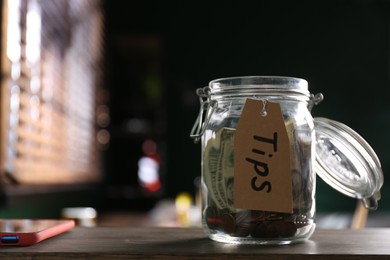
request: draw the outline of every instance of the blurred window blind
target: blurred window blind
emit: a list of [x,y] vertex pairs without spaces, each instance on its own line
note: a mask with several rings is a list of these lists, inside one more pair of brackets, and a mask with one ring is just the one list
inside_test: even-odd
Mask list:
[[96,138],[97,131],[96,112],[101,102],[102,67],[103,19],[99,0],[3,0],[2,66],[1,105],[1,170],[18,182],[29,184],[43,184],[76,183],[100,180],[100,165],[99,144]]

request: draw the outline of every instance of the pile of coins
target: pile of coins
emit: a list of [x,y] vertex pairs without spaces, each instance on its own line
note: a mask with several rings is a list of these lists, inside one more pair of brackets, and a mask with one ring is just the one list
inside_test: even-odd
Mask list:
[[220,231],[234,237],[247,237],[249,236],[257,238],[286,238],[294,236],[299,228],[303,227],[309,224],[309,222],[305,220],[301,220],[297,221],[291,218],[292,214],[272,213],[263,211],[247,210],[239,211],[235,213],[231,212],[227,209],[220,211],[213,207],[207,207],[204,212],[204,219],[209,229],[212,230]]

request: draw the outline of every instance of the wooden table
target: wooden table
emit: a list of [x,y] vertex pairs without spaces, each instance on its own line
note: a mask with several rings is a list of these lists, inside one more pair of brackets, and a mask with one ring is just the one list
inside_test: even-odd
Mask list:
[[77,227],[69,232],[42,242],[34,246],[22,247],[0,247],[0,259],[118,259],[238,259],[250,259],[287,260],[324,259],[328,260],[335,259],[390,259],[390,229],[330,230],[317,230],[310,240],[299,244],[278,246],[240,246],[215,242],[208,239],[201,229],[195,228],[186,229],[172,228],[114,228],[110,227],[84,228]]

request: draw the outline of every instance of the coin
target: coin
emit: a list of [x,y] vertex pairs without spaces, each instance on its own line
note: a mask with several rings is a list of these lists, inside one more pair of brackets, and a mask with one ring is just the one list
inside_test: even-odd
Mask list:
[[225,213],[221,215],[221,227],[224,232],[228,234],[232,234],[235,231],[236,225],[234,216],[231,214]]
[[244,210],[236,213],[235,216],[236,225],[234,233],[230,235],[237,237],[245,237],[249,235],[252,229],[252,211],[250,210]]
[[293,236],[296,232],[297,231],[297,227],[293,222],[289,221],[283,221],[277,220],[279,221],[266,221],[258,223],[252,231],[251,234],[252,237],[263,238],[272,238],[289,237]]
[[251,233],[253,225],[249,222],[244,222],[236,225],[234,233],[230,234],[233,236],[238,237],[247,237]]
[[295,223],[290,221],[282,221],[281,225],[278,225],[278,230],[280,234],[280,236],[285,237],[289,237],[294,236],[297,231],[297,227]]
[[267,224],[263,222],[259,222],[259,223],[255,225],[251,232],[251,236],[255,238],[266,237],[267,237],[268,229],[268,228]]
[[217,218],[217,213],[215,209],[216,208],[211,207],[207,207],[204,212],[204,214],[207,226],[211,229],[214,229],[218,227],[221,222],[221,220]]

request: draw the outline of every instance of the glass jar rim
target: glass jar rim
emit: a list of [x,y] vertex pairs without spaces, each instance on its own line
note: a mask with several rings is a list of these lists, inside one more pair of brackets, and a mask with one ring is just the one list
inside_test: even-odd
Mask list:
[[281,76],[239,76],[237,77],[229,77],[216,79],[209,82],[210,94],[213,95],[223,94],[227,92],[231,93],[240,92],[244,92],[263,91],[280,93],[289,94],[289,93],[296,94],[302,94],[308,97],[311,95],[308,89],[308,82],[304,79],[295,77]]

